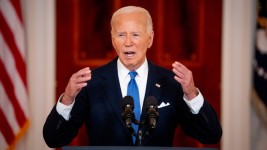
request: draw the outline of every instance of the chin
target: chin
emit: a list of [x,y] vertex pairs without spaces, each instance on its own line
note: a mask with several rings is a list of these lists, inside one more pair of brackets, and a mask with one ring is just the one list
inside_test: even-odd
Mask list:
[[132,64],[129,64],[125,66],[130,70],[135,70],[135,68],[136,66]]
[[124,63],[124,65],[127,69],[132,70],[136,70],[136,65],[129,63]]

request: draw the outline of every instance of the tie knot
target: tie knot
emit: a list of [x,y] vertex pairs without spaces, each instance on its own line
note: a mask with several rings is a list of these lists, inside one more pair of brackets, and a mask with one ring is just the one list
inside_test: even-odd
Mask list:
[[136,71],[130,71],[129,74],[132,80],[133,79],[136,77],[137,73]]

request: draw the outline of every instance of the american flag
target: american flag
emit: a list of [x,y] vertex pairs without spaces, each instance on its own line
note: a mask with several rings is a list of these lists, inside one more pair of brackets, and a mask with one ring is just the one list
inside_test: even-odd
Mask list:
[[24,30],[22,13],[20,0],[0,0],[0,149],[13,149],[16,143],[19,139],[25,132],[29,125],[28,116],[28,101],[26,69],[26,60],[25,37]]

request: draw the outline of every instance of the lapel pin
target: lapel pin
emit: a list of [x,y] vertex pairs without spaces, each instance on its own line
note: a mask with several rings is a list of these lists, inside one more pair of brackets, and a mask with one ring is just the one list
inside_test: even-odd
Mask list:
[[160,88],[160,84],[156,83],[155,86],[158,86],[156,87]]

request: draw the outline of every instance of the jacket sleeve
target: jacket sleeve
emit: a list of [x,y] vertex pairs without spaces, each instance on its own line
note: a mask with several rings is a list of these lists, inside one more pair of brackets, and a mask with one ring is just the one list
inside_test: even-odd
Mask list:
[[60,147],[68,144],[71,142],[73,138],[77,135],[78,131],[78,130],[73,127],[70,122],[65,120],[56,110],[56,106],[54,106],[54,107],[47,118],[45,123],[43,127],[43,136],[46,143],[50,148]]
[[87,112],[86,109],[86,101],[85,103],[86,96],[85,91],[83,88],[81,91],[76,97],[75,103],[72,109],[70,114],[70,118],[68,121],[64,119],[64,117],[59,114],[56,110],[56,105],[55,105],[50,113],[47,118],[45,123],[43,127],[43,136],[45,141],[48,146],[52,148],[56,147],[60,147],[64,146],[68,144],[72,141],[74,137],[76,137],[80,128],[84,122],[86,117]]
[[188,135],[196,139],[202,143],[205,144],[215,144],[219,142],[221,138],[222,134],[222,129],[218,118],[216,113],[210,104],[209,104],[204,99],[204,103],[198,114],[192,114],[191,112],[187,111],[187,113],[182,116],[181,126],[184,132]]

